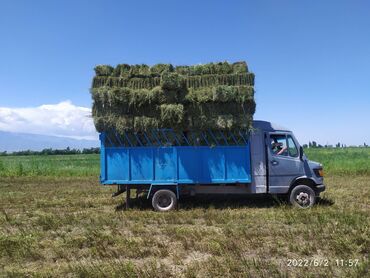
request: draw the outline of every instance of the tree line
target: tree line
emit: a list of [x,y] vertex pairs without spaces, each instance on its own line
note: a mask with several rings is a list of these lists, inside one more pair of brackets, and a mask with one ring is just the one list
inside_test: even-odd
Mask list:
[[0,152],[0,156],[5,156],[10,155],[14,156],[40,155],[63,155],[84,154],[98,154],[100,153],[100,149],[99,147],[93,148],[85,148],[81,150],[67,147],[68,148],[62,149],[57,149],[47,148],[40,151],[36,151],[28,150],[11,152],[3,151],[5,152]]
[[[348,145],[338,142],[335,146],[331,145],[326,145],[328,144],[323,145],[319,144],[315,141],[309,141],[309,144],[303,144],[302,147],[305,148],[346,148],[347,146]],[[368,146],[365,142],[363,145],[359,145],[358,147],[368,147]],[[353,147],[355,146],[351,146],[349,147]]]

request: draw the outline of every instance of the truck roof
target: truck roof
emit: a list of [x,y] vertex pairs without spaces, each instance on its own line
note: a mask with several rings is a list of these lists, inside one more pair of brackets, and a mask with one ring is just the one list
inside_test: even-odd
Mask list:
[[291,131],[287,128],[282,126],[271,122],[258,120],[254,120],[253,123],[253,127],[257,129],[260,129],[266,131]]

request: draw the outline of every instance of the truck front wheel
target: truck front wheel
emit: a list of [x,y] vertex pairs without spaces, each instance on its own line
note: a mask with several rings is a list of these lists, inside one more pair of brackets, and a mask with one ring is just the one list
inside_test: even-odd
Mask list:
[[297,185],[297,186],[293,188],[290,194],[290,203],[294,206],[301,208],[308,208],[313,206],[316,200],[316,195],[313,189],[310,187],[306,185]]
[[176,196],[174,192],[170,190],[163,189],[161,190],[156,191],[152,198],[152,205],[154,209],[154,210],[163,212],[164,211],[169,211],[175,209],[177,205],[177,200]]

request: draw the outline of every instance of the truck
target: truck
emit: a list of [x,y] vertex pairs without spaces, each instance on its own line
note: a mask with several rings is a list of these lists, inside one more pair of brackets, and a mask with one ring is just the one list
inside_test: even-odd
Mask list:
[[323,179],[323,167],[320,163],[308,160],[302,148],[291,130],[267,121],[253,121],[253,128],[249,130],[217,131],[213,130],[180,132],[173,129],[158,129],[142,132],[126,132],[119,134],[113,130],[100,133],[101,149],[101,170],[100,181],[102,185],[117,185],[117,190],[112,196],[114,197],[126,192],[126,208],[129,208],[131,188],[137,192],[146,194],[146,198],[150,200],[155,211],[168,211],[176,208],[181,197],[186,195],[211,194],[269,194],[281,196],[286,196],[292,205],[301,208],[308,208],[314,205],[321,192],[325,190]]

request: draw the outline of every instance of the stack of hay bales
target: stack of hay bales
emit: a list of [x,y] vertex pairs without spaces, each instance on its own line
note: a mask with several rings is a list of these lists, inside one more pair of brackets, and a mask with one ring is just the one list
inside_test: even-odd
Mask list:
[[159,128],[171,128],[177,130],[185,131],[249,129],[251,127],[253,115],[255,110],[254,93],[254,75],[248,71],[246,63],[242,62],[232,63],[222,62],[191,66],[179,66],[175,67],[169,64],[158,64],[151,67],[144,65],[133,65],[121,64],[114,67],[106,65],[100,65],[94,68],[96,74],[93,79],[91,92],[93,100],[93,117],[96,128],[99,132],[113,130],[121,133],[125,131],[144,131]]

